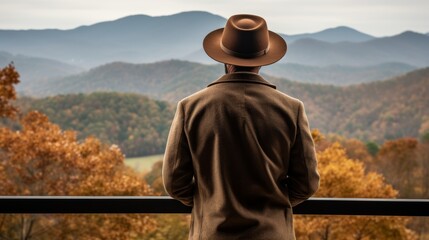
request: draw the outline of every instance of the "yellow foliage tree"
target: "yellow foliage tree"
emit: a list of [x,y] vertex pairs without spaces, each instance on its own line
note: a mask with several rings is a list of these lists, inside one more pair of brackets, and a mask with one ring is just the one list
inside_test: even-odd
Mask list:
[[[359,161],[350,159],[347,155],[345,150],[339,143],[335,143],[321,151],[318,151],[317,155],[318,159],[318,167],[321,178],[320,187],[315,197],[372,198],[395,198],[398,193],[389,184],[385,183],[383,176],[377,173],[373,172],[366,173],[363,163]],[[410,230],[406,228],[407,219],[396,217],[372,217],[368,216],[360,217],[327,216],[295,216],[295,228],[297,239],[321,239],[325,240],[332,239],[404,239],[415,239],[415,234]],[[315,140],[322,139],[319,132],[314,132],[313,136]]]
[[348,157],[352,159],[357,159],[365,164],[365,166],[369,166],[373,165],[373,158],[371,154],[369,152],[366,144],[361,141],[357,139],[351,138],[351,139],[338,135],[330,134],[329,136],[328,134],[329,142],[332,142],[330,143],[337,142],[341,144],[341,145],[345,150]]
[[[75,131],[63,131],[56,125],[50,122],[46,116],[37,112],[31,112],[19,120],[22,128],[19,132],[5,127],[0,128],[0,195],[107,195],[151,195],[151,191],[140,176],[124,165],[124,157],[119,148],[105,145],[94,138],[89,138],[81,143],[77,141]],[[88,215],[84,216],[72,215],[43,216],[38,215],[0,215],[0,239],[125,239],[136,238],[155,229],[155,222],[144,215]],[[15,98],[15,91],[13,85],[19,82],[18,75],[12,65],[0,70],[0,117],[12,117],[16,115],[17,110],[9,102]]]

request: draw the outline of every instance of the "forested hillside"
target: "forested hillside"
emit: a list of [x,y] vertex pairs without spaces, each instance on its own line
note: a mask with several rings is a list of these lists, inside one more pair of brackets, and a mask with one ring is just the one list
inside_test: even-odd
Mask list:
[[26,109],[32,109],[40,111],[47,115],[52,122],[60,125],[62,129],[71,130],[75,130],[79,133],[78,138],[83,139],[91,135],[96,137],[106,143],[118,145],[127,157],[156,154],[164,151],[166,139],[168,134],[170,123],[174,113],[171,105],[165,102],[152,100],[146,97],[134,94],[114,93],[95,93],[87,95],[82,94],[70,95],[66,95],[37,99],[23,98],[19,103]]
[[212,81],[219,77],[223,70],[223,66],[219,65],[206,65],[184,61],[172,60],[168,61],[146,64],[136,64],[117,62],[99,66],[81,74],[71,76],[59,79],[52,79],[41,84],[36,82],[28,85],[25,91],[34,96],[41,96],[74,93],[89,93],[99,91],[108,91],[137,93],[149,96],[154,98],[166,100],[174,102],[187,95],[204,87]]
[[345,87],[339,87],[296,83],[279,79],[270,78],[272,82],[277,85],[278,89],[304,101],[312,127],[318,128],[325,133],[336,133],[348,137],[355,137],[366,141],[370,140],[382,142],[387,139],[392,139],[409,136],[414,137],[421,137],[429,132],[429,68],[425,68],[388,80]]

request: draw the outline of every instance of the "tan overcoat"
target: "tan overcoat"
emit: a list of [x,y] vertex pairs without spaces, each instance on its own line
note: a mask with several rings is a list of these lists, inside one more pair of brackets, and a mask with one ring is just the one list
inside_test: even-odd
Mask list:
[[258,74],[242,72],[225,75],[202,90],[180,101],[170,130],[163,165],[163,178],[166,191],[173,197],[185,204],[193,207],[189,239],[248,239],[252,240],[267,239],[295,239],[292,218],[292,207],[307,199],[319,188],[319,178],[313,141],[302,102],[276,90],[275,86],[266,81]]

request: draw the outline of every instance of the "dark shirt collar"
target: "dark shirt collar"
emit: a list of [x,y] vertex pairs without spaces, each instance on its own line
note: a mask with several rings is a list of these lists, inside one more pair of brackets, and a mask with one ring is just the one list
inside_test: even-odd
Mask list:
[[232,73],[224,75],[215,81],[208,85],[208,87],[209,87],[216,84],[225,83],[248,83],[261,84],[266,85],[275,89],[276,89],[276,86],[272,84],[267,81],[261,76],[258,74],[250,72],[234,72],[236,73]]

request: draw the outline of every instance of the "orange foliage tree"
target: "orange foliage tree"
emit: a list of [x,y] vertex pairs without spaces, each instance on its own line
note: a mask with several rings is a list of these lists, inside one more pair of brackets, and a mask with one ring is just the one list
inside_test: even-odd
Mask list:
[[[318,161],[318,167],[321,178],[320,188],[314,197],[338,197],[351,198],[355,197],[364,198],[395,198],[398,192],[385,182],[383,176],[374,172],[366,172],[363,162],[351,159],[347,155],[345,149],[337,142],[327,147],[317,153]],[[406,227],[407,219],[396,217],[369,217],[371,216],[359,217],[325,216],[295,216],[295,228],[297,239],[319,239],[323,240],[336,239],[415,239],[415,234]],[[322,138],[319,132],[313,132],[316,143],[321,141]]]
[[[21,126],[21,130],[17,131],[4,127],[0,127],[0,195],[137,195],[149,195],[153,193],[139,175],[124,165],[124,156],[116,145],[108,146],[103,144],[95,138],[88,138],[83,142],[77,142],[75,131],[63,131],[56,125],[50,122],[46,116],[38,112],[30,112],[26,116],[17,118]],[[124,239],[137,238],[144,234],[152,231],[155,227],[156,222],[144,215],[71,215],[44,216],[38,215],[0,215],[0,239]],[[5,68],[0,70],[0,117],[17,117],[17,110],[10,102],[17,97],[13,85],[18,83],[19,75],[11,64]]]
[[15,69],[13,65],[10,65],[0,70],[0,118],[8,117],[13,119],[17,113],[17,109],[10,102],[16,99],[16,93],[14,85],[19,83],[19,74]]
[[422,197],[420,179],[426,179],[422,174],[423,169],[427,168],[427,166],[420,166],[418,159],[418,152],[419,142],[413,138],[402,138],[385,142],[381,147],[377,155],[378,170],[385,175],[387,179],[391,180],[392,185],[399,190],[401,197],[416,198]]
[[373,163],[373,157],[369,151],[368,149],[368,145],[357,139],[353,138],[347,138],[339,135],[329,134],[327,138],[329,138],[329,143],[326,144],[329,146],[334,142],[337,142],[341,144],[345,151],[347,156],[352,159],[357,159],[365,164],[365,166],[372,165]]

